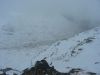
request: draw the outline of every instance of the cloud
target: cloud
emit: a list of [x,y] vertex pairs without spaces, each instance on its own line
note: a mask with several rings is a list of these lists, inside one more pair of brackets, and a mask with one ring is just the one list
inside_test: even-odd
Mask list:
[[[31,43],[32,48],[38,45],[41,45],[50,44],[58,40],[66,39],[78,33],[86,30],[99,25],[100,24],[99,19],[100,21],[100,1],[98,0],[8,0],[5,1],[1,0],[0,3],[0,18],[4,24],[7,30],[7,26],[9,29],[14,28],[13,31],[14,31],[13,35],[9,35],[12,36],[6,44],[10,47],[21,46],[19,47],[24,46],[28,47]],[[7,38],[3,38],[5,39],[6,39],[10,36],[6,35]],[[4,41],[2,42],[7,42],[5,41]],[[2,28],[1,30],[3,31]],[[4,45],[6,46],[5,43]],[[3,37],[3,35],[1,36]],[[0,41],[2,41],[1,39]],[[17,44],[16,42],[17,40]]]

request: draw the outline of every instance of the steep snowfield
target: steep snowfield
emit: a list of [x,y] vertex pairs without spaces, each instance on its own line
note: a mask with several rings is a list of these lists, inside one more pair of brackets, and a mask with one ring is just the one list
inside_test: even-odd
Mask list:
[[100,47],[100,27],[96,27],[98,28],[95,28],[91,30],[81,33],[75,36],[74,37],[67,40],[65,40],[59,41],[53,44],[49,47],[50,46],[46,46],[37,48],[30,48],[32,49],[27,48],[19,49],[20,50],[12,49],[13,50],[7,49],[0,49],[0,68],[3,68],[12,67],[13,69],[22,70],[33,65],[34,65],[37,60],[42,60],[40,59],[46,58],[46,59],[52,67],[52,64],[58,71],[63,72],[68,72],[70,69],[75,68],[80,68],[87,71],[91,72],[100,73],[100,49],[99,51]]
[[59,41],[51,46],[48,50],[35,59],[35,61],[38,60],[42,60],[40,59],[46,58],[46,59],[50,64],[52,61],[52,65],[54,65],[57,70],[62,72],[66,72],[70,70],[72,68],[81,68],[85,70],[93,72],[100,73],[100,49],[99,51],[100,47],[100,27],[93,29],[92,30],[81,33],[78,35],[77,35],[74,37],[67,40]]

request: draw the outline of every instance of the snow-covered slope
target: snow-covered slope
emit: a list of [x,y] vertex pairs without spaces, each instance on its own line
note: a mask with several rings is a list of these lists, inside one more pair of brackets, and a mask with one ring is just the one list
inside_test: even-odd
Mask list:
[[89,71],[93,72],[100,73],[100,49],[99,51],[100,47],[100,27],[97,27],[97,28],[81,33],[78,35],[77,35],[74,37],[67,40],[59,41],[54,44],[47,50],[45,50],[47,51],[43,53],[32,62],[34,62],[38,60],[40,60],[44,58],[46,58],[46,59],[50,64],[52,63],[58,71],[65,72],[69,71],[72,68],[79,68]]
[[80,68],[87,71],[91,72],[100,73],[100,49],[99,51],[100,47],[100,27],[96,27],[98,28],[95,28],[91,30],[81,33],[75,36],[74,37],[67,40],[65,40],[59,41],[53,44],[50,47],[46,46],[38,48],[31,49],[27,50],[28,48],[27,49],[19,50],[11,50],[5,49],[0,50],[0,68],[12,67],[13,68],[18,70],[22,70],[35,64],[36,61],[39,60],[46,58],[46,59],[50,65],[53,65],[58,71],[63,72],[68,72],[70,69],[75,68]]
[[25,69],[26,68],[31,66],[32,65],[31,61],[35,59],[39,54],[44,52],[46,49],[47,48],[49,47],[47,46],[42,46],[37,48],[32,48],[28,49],[30,48],[16,49],[1,49],[0,52],[0,69],[2,69],[9,68],[9,67],[20,71]]

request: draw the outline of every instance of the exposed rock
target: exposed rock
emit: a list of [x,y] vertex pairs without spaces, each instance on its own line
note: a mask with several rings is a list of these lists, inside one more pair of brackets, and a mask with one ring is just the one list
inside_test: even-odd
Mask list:
[[26,68],[26,69],[22,71],[24,72],[21,72],[17,70],[11,69],[13,68],[0,69],[0,75],[97,75],[97,74],[92,72],[88,72],[79,68],[75,68],[71,69],[68,73],[63,73],[58,71],[53,67],[55,66],[50,67],[47,61],[43,59],[44,60],[38,61],[36,62],[35,66],[30,68]]

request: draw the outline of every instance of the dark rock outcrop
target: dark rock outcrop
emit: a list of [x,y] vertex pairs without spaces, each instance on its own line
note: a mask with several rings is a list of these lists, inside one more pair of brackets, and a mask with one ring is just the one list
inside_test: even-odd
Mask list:
[[[50,67],[47,62],[46,60],[40,60],[42,61],[37,61],[34,67],[33,67],[29,69],[25,69],[22,74],[23,75],[81,75],[81,71],[83,73],[84,72],[85,74],[84,70],[78,68],[74,69],[72,69],[67,73],[62,73],[58,71],[53,67],[55,66]],[[96,73],[88,72],[87,71],[86,75],[96,75]]]
[[[50,67],[47,61],[45,60],[38,61],[35,63],[34,67],[31,67],[31,68],[27,68],[21,72],[17,70],[15,70],[11,68],[6,68],[6,69],[0,69],[0,75],[10,75],[10,74],[7,74],[7,72],[9,72],[9,71],[13,71],[14,73],[12,75],[96,75],[96,73],[93,73],[93,72],[87,72],[79,68],[72,69],[68,73],[63,73],[56,70],[54,67],[54,66]],[[14,71],[15,71],[15,72]],[[17,72],[17,73],[16,73]],[[19,73],[18,73],[19,72]]]

